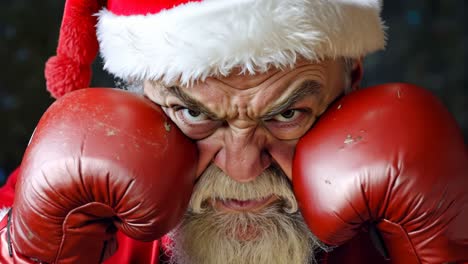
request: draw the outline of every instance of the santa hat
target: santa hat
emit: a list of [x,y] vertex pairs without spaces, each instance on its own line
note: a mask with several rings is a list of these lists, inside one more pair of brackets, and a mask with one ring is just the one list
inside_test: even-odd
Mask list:
[[263,72],[272,67],[280,68],[293,65],[300,56],[314,62],[326,58],[348,57],[356,58],[383,48],[385,44],[384,26],[380,17],[381,0],[199,0],[195,1],[181,0],[67,0],[60,33],[57,55],[47,62],[45,71],[48,89],[56,98],[71,90],[88,87],[91,76],[91,64],[97,54],[99,45],[105,69],[117,77],[124,79],[138,80],[151,79],[169,83],[175,80],[185,83],[203,79],[209,76],[228,75],[233,68],[238,68],[247,73]]

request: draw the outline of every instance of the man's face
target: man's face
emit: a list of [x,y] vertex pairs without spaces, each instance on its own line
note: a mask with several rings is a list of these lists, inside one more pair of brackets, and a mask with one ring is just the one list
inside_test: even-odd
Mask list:
[[[290,186],[292,161],[296,144],[328,106],[334,100],[343,92],[345,86],[344,67],[342,60],[328,60],[318,63],[298,62],[293,69],[273,70],[258,75],[246,75],[235,72],[226,77],[210,78],[188,87],[178,85],[164,86],[154,82],[146,82],[144,87],[145,95],[162,107],[165,112],[182,131],[186,135],[196,141],[199,152],[198,178],[189,210],[174,238],[178,248],[174,248],[180,262],[207,263],[227,263],[226,258],[239,258],[231,263],[298,263],[291,260],[303,262],[311,257],[311,252],[318,244],[308,231],[300,215]],[[277,251],[282,256],[275,256]]]
[[196,141],[200,156],[198,171],[199,176],[212,162],[234,180],[241,182],[248,182],[253,180],[272,164],[278,165],[291,180],[291,165],[295,146],[299,138],[303,136],[319,116],[336,97],[344,91],[343,64],[341,60],[327,60],[320,63],[299,62],[294,68],[282,71],[272,70],[266,73],[254,75],[243,75],[235,72],[227,77],[211,78],[189,87],[182,87],[175,84],[169,87],[149,82],[145,83],[145,94],[164,109],[166,113],[185,134]]

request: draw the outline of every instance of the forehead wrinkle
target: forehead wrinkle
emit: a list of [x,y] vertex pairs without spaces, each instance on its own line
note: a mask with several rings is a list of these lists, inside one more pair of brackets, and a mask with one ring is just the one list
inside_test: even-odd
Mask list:
[[246,73],[238,74],[232,74],[231,76],[223,78],[208,78],[206,82],[214,81],[222,84],[221,87],[225,86],[237,90],[250,90],[259,86],[273,82],[282,77],[286,73],[277,69],[273,69],[265,73],[251,74]]
[[322,88],[322,84],[316,81],[312,80],[305,80],[291,92],[286,98],[275,104],[271,107],[263,117],[263,119],[270,119],[286,110],[293,105],[299,101],[311,95],[315,95],[319,93]]
[[[258,97],[264,96],[264,90],[269,89],[270,85],[267,85],[265,82],[259,83],[253,86],[247,86],[243,88],[240,88],[233,86],[229,83],[221,79],[215,79],[213,78],[206,82],[209,83],[206,88],[209,90],[215,89],[221,91],[216,93],[221,96],[222,105],[223,119],[230,121],[234,121],[238,119],[245,121],[253,121],[257,120],[256,116],[259,116],[260,111],[255,109],[259,107],[256,103]],[[271,76],[264,81],[271,79]],[[217,106],[221,106],[218,103]]]
[[[294,76],[304,75],[308,76],[309,80],[302,81],[287,97],[283,94],[275,98],[274,96],[270,98],[273,102],[266,105],[261,111],[264,114],[260,117],[264,120],[272,117],[286,110],[295,103],[308,96],[319,93],[323,88],[326,82],[326,75],[327,69],[326,64],[306,64],[298,67],[293,71]],[[290,78],[286,84],[280,85],[286,90],[296,82],[297,78]],[[289,72],[279,78],[287,76],[292,72]],[[275,102],[279,101],[279,103]]]

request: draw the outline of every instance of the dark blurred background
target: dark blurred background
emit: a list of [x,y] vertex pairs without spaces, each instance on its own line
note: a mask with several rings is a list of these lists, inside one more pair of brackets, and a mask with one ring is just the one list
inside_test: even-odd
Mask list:
[[[388,27],[388,44],[386,50],[366,57],[364,86],[388,82],[407,82],[423,86],[435,93],[454,115],[464,132],[466,142],[468,142],[468,80],[465,75],[465,64],[467,60],[466,47],[468,43],[467,25],[468,21],[464,0],[385,0],[383,17]],[[7,176],[20,162],[24,150],[40,116],[53,101],[46,91],[43,70],[44,62],[55,53],[64,1],[50,0],[0,0],[0,126],[0,187]],[[101,63],[98,59],[94,65],[94,73],[92,86],[114,86],[113,78],[101,70]]]

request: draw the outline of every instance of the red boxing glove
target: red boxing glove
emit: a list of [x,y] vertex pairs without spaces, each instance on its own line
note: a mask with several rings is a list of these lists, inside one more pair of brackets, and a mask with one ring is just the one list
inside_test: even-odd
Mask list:
[[177,129],[157,106],[143,97],[121,90],[96,88],[80,90],[66,95],[57,101],[49,108],[40,121],[24,156],[16,189],[15,203],[6,228],[6,218],[2,222],[0,233],[1,252],[0,263],[29,263],[35,259],[49,263],[98,263],[115,251],[115,233],[117,228],[131,238],[148,241],[157,239],[174,227],[184,214],[190,198],[196,171],[197,157],[196,147]]
[[317,237],[329,245],[340,245],[350,240],[359,232],[373,226],[380,232],[389,257],[392,263],[447,263],[468,261],[468,153],[461,134],[455,121],[439,102],[428,92],[418,87],[402,84],[388,84],[362,90],[346,96],[333,105],[298,144],[293,167],[293,187],[308,226]]

